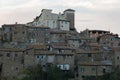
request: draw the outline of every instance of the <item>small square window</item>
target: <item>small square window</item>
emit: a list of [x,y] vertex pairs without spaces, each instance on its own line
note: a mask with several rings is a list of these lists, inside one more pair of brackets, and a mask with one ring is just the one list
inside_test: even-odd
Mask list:
[[80,68],[81,72],[85,72],[85,68],[81,68],[81,70]]
[[28,52],[26,52],[26,55],[28,55]]
[[5,56],[10,57],[10,53],[6,53],[8,54]]
[[39,58],[39,56],[36,57]]
[[15,57],[19,56],[17,55],[19,54],[15,54]]
[[105,74],[106,73],[106,69],[103,69],[103,73]]
[[91,53],[88,53],[88,57],[92,57]]
[[117,60],[119,60],[119,56],[117,56]]
[[14,32],[14,34],[17,34],[17,32]]
[[22,33],[25,34],[24,30]]
[[1,57],[4,55],[0,54],[0,58]]
[[94,68],[92,68],[91,71],[93,72],[97,69]]
[[16,67],[16,70],[18,70],[18,67]]

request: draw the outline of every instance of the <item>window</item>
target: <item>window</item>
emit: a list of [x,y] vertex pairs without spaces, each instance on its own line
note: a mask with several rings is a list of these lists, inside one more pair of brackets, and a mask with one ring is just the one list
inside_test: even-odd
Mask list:
[[10,28],[10,32],[12,30],[11,26]]
[[117,60],[119,60],[119,56],[117,56]]
[[5,30],[4,26],[3,28],[3,32]]
[[28,55],[28,52],[26,52],[26,55]]
[[17,32],[14,32],[14,34],[17,34]]
[[38,36],[38,33],[34,33],[34,36]]
[[5,56],[10,57],[10,53],[6,53],[8,54]]
[[120,43],[117,45],[120,46]]
[[16,67],[16,70],[18,70],[18,67]]
[[0,58],[1,57],[4,55],[0,54]]
[[105,74],[106,73],[106,69],[103,69],[103,73]]
[[39,58],[39,56],[36,57]]
[[82,76],[82,78],[85,78],[85,76]]
[[107,57],[105,57],[105,60],[107,60]]
[[98,48],[94,48],[95,52],[96,51],[100,50]]
[[74,50],[71,51],[74,52]]
[[25,34],[24,30],[22,33]]
[[63,53],[66,51],[62,50],[60,51]]
[[24,58],[21,59],[21,64],[24,64]]
[[63,27],[63,26],[64,25],[60,26]]
[[88,53],[88,57],[92,57],[91,53]]
[[61,53],[61,49],[59,49],[59,53]]
[[70,65],[69,64],[65,64],[64,66],[63,64],[64,70],[70,70]]
[[91,71],[94,72],[95,72],[95,68],[91,68]]
[[60,37],[62,37],[61,33],[59,36]]
[[87,47],[85,47],[85,50],[88,51],[90,49]]
[[81,68],[81,70],[80,68],[81,72],[85,72],[85,68]]
[[19,56],[17,55],[19,54],[15,54],[15,57]]

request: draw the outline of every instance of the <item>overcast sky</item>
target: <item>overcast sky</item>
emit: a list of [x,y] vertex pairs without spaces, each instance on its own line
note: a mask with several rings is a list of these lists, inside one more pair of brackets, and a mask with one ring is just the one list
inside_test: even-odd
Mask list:
[[66,9],[70,8],[75,10],[75,26],[77,30],[79,32],[86,29],[87,28],[91,30],[94,29],[99,30],[97,29],[104,30],[109,30],[114,33],[118,33],[120,36],[120,25],[119,27],[120,21],[120,0],[0,0],[0,26],[4,24],[12,24],[16,22],[21,23],[26,23],[32,21],[36,16],[40,15],[42,9],[52,9],[54,13],[57,13],[62,12]]

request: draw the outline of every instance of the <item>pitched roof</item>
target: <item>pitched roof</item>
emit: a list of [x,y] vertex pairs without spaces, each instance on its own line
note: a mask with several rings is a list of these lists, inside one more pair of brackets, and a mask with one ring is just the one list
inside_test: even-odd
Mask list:
[[78,64],[82,66],[112,66],[112,62],[110,61],[95,61],[93,62],[79,62]]

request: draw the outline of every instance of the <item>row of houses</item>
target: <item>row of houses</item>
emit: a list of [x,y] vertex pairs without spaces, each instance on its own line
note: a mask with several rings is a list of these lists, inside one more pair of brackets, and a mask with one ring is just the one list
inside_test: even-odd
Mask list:
[[[72,71],[74,75],[74,79],[77,80],[85,80],[89,77],[89,80],[94,80],[95,78],[104,74],[111,71],[113,66],[114,67],[119,67],[120,65],[120,39],[118,35],[114,34],[109,31],[97,30],[89,30],[87,29],[83,31],[79,32],[77,32],[74,26],[74,10],[70,9],[65,10],[62,15],[60,12],[59,14],[51,13],[51,10],[43,9],[41,14],[37,17],[31,22],[26,24],[4,24],[0,30],[0,75],[2,78],[6,78],[8,80],[12,80],[13,76],[18,75],[16,74],[20,72],[25,68],[26,68],[40,64],[43,68],[47,66],[56,65],[62,70],[65,71]],[[63,21],[68,21],[70,25],[68,26],[64,25],[64,22],[60,22],[62,23],[59,25],[63,25],[63,27],[64,28],[59,28],[59,26],[54,27],[52,23],[50,22],[54,20],[57,25],[60,23],[56,22],[60,20],[58,19],[62,19]],[[47,26],[46,21],[52,24],[52,25],[48,25]]]

